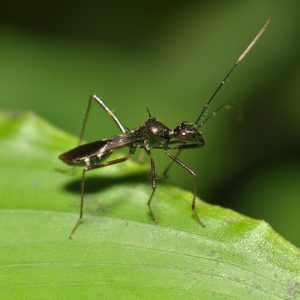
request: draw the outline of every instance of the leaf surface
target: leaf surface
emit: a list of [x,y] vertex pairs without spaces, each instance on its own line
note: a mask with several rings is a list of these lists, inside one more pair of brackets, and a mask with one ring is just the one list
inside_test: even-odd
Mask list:
[[55,128],[31,113],[18,114],[2,113],[0,117],[0,162],[1,168],[0,195],[0,299],[7,299],[122,299],[300,299],[300,251],[281,237],[265,222],[248,218],[230,210],[197,201],[197,209],[205,228],[198,225],[191,215],[191,204],[192,194],[160,181],[153,202],[153,210],[159,221],[158,225],[153,224],[148,214],[146,205],[151,189],[148,165],[142,166],[132,161],[87,173],[84,223],[78,229],[73,240],[67,240],[68,235],[78,216],[81,172],[64,165],[56,157],[77,144],[75,138]]

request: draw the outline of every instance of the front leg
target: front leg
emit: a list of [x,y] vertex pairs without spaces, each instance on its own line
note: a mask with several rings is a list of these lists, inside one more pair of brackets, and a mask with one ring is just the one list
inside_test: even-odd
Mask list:
[[[202,147],[202,144],[196,143],[193,144],[181,145],[180,145],[175,148],[176,150],[177,148],[177,153],[172,157],[178,158],[182,151],[182,150],[187,149],[192,149]],[[162,176],[166,178],[170,169],[173,165],[175,161],[176,160],[172,159],[168,166],[165,169]],[[167,148],[170,149],[172,148]]]
[[198,180],[198,175],[191,169],[176,157],[171,154],[166,150],[165,149],[165,153],[175,162],[186,170],[189,174],[193,176],[194,180],[194,191],[192,205],[192,210],[195,218],[198,223],[203,227],[206,227],[200,219],[196,211],[196,199]]
[[[172,160],[171,160],[169,164],[167,166],[163,172],[163,177],[166,178],[170,169],[174,163],[176,161]],[[179,149],[176,154],[175,157],[175,158],[179,158],[178,157],[180,154],[182,150],[180,149]]]

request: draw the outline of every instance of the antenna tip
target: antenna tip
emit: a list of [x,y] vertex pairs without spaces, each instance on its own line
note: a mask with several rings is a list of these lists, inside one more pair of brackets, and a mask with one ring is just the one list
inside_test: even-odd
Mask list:
[[270,22],[271,18],[270,16],[269,18],[264,25],[259,31],[251,42],[240,56],[237,61],[236,64],[237,64],[242,61],[251,49],[253,47],[264,32],[268,26]]
[[266,29],[270,22],[272,17],[270,16],[267,20],[264,26],[263,27],[264,31]]

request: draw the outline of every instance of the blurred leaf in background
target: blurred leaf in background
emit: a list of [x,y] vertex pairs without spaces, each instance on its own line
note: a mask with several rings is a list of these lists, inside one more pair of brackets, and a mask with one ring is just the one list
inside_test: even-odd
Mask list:
[[[240,210],[248,215],[268,220],[283,236],[300,246],[299,223],[295,212],[300,210],[299,164],[300,158],[300,114],[299,99],[300,67],[299,58],[300,4],[296,1],[201,1],[113,1],[89,1],[84,3],[67,1],[46,3],[31,1],[6,2],[0,12],[0,105],[2,109],[17,110],[32,110],[71,133],[78,134],[88,95],[95,92],[106,101],[126,126],[133,128],[143,123],[147,119],[146,107],[170,128],[185,120],[194,121],[206,100],[240,53],[268,17],[272,15],[272,22],[266,33],[226,85],[213,104],[211,110],[226,102],[238,104],[244,111],[244,123],[236,124],[233,114],[224,112],[218,115],[203,130],[207,145],[204,149],[187,151],[181,158],[200,174],[199,195],[212,203],[222,198],[222,205]],[[115,127],[103,112],[95,107],[91,121],[88,126],[87,140],[99,139],[116,134]],[[192,184],[190,178],[178,168],[174,168],[169,180],[191,190]],[[158,162],[158,167],[161,171],[167,162],[159,152],[155,152]]]

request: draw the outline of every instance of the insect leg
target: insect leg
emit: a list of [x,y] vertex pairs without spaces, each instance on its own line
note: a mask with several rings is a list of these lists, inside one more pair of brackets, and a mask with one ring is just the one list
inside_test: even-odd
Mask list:
[[151,202],[156,189],[156,179],[155,162],[153,156],[149,150],[147,152],[148,156],[149,155],[151,163],[151,172],[152,186],[152,190],[151,194],[147,203],[148,207],[149,213],[152,219],[156,224],[158,221],[154,215],[151,206]]
[[118,126],[122,133],[125,133],[125,131],[124,127],[119,120],[115,115],[109,108],[99,97],[95,95],[91,95],[88,101],[87,109],[86,110],[81,128],[79,137],[79,141],[78,145],[80,145],[82,141],[84,133],[86,126],[87,121],[91,106],[91,104],[93,100],[95,101],[106,111],[116,124]]
[[[170,162],[163,172],[163,177],[167,177],[167,175],[170,169],[174,163],[176,161],[172,160]],[[180,154],[182,150],[180,149],[179,149],[176,154],[175,157],[175,158],[179,158],[178,157]]]
[[85,174],[87,170],[85,167],[82,172],[81,189],[81,194],[80,209],[79,218],[75,224],[69,236],[69,239],[72,239],[72,237],[76,230],[82,222],[83,212],[84,193],[85,181]]
[[84,202],[85,182],[85,173],[88,171],[95,169],[112,165],[124,162],[130,159],[134,155],[135,149],[136,148],[130,148],[130,152],[128,156],[127,156],[110,161],[106,162],[104,162],[88,166],[84,168],[82,173],[81,190],[81,196],[80,209],[79,218],[75,224],[69,236],[69,239],[72,239],[72,237],[75,232],[79,226],[82,222],[83,218],[83,206]]
[[241,111],[240,107],[234,104],[223,104],[205,118],[199,125],[200,128],[208,122],[211,118],[215,117],[218,112],[222,110],[234,110],[236,114],[236,118],[238,122],[241,122],[243,118],[242,109]]
[[165,151],[165,152],[171,159],[182,167],[190,174],[194,177],[194,191],[192,205],[192,210],[195,217],[197,221],[200,225],[204,227],[204,225],[200,219],[196,211],[196,198],[198,179],[198,175],[191,169],[176,157],[171,154],[166,150]]
[[87,171],[104,167],[109,166],[120,163],[124,162],[130,159],[134,155],[136,148],[130,148],[130,152],[127,156],[116,159],[109,161],[95,164],[88,167]]
[[146,153],[144,149],[142,149],[142,151],[139,156],[138,161],[140,164],[144,164],[145,157],[145,153]]

